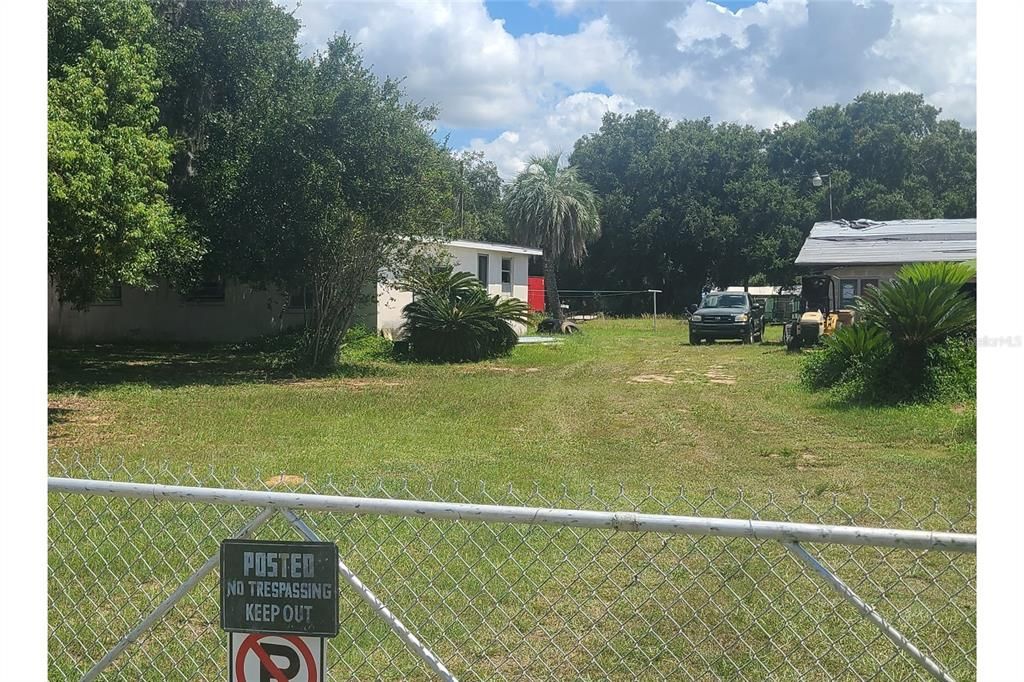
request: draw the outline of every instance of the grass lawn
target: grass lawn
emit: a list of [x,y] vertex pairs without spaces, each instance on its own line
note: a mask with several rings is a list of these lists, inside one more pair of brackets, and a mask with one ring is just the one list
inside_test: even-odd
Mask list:
[[[647,320],[587,322],[586,333],[556,346],[521,346],[507,359],[479,364],[429,366],[366,361],[346,364],[336,377],[296,379],[269,367],[272,357],[265,354],[104,349],[53,350],[50,369],[51,457],[59,461],[77,455],[237,467],[247,470],[392,479],[403,478],[548,485],[624,483],[630,488],[772,490],[780,495],[837,493],[958,503],[975,496],[974,406],[952,405],[839,409],[827,405],[825,396],[808,394],[798,383],[799,357],[772,343],[748,346],[725,342],[697,347],[687,346],[685,325],[667,320],[653,333]],[[769,328],[769,340],[778,338],[778,328]]]
[[[520,346],[506,359],[482,364],[431,366],[355,359],[328,377],[292,376],[270,351],[93,348],[50,350],[50,461],[53,474],[87,470],[81,459],[151,475],[164,463],[180,472],[190,464],[201,482],[265,481],[273,474],[308,474],[311,489],[551,506],[611,507],[741,517],[783,518],[974,531],[975,449],[973,404],[839,409],[798,385],[799,356],[784,352],[773,328],[765,345],[688,346],[684,323],[621,320],[588,322],[584,334],[554,346]],[[507,527],[319,514],[308,520],[325,537],[336,541],[351,568],[463,678],[582,679],[677,677],[827,679],[869,676],[916,677],[922,671],[776,544],[525,526]],[[236,509],[51,495],[51,677],[72,680],[169,592],[251,512]],[[957,680],[974,678],[974,556],[818,546],[816,553],[922,648],[950,667]],[[118,679],[219,679],[224,655],[217,620],[215,576],[210,576],[189,600],[115,665]],[[334,678],[424,678],[424,670],[350,593],[343,596],[341,633],[328,654]],[[289,532],[276,520],[260,537],[286,537]]]

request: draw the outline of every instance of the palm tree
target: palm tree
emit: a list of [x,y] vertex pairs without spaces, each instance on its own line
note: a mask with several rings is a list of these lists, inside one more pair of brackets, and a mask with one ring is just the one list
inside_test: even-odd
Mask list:
[[560,153],[541,157],[532,157],[526,168],[515,179],[505,199],[505,213],[513,234],[518,240],[544,250],[543,258],[547,304],[549,314],[560,321],[564,321],[557,289],[556,268],[558,260],[564,255],[577,265],[586,254],[586,244],[600,234],[600,223],[594,190],[579,178],[574,167],[559,169]]

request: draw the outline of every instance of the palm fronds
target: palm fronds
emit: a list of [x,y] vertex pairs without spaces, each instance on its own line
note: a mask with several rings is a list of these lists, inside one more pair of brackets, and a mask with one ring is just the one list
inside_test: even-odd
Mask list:
[[401,285],[414,294],[414,301],[402,308],[406,320],[404,328],[413,356],[425,360],[447,362],[475,361],[500,355],[509,352],[519,340],[510,323],[526,323],[528,310],[527,304],[517,299],[502,299],[498,296],[489,296],[474,275],[449,269],[411,274]]
[[940,262],[936,263],[915,263],[904,266],[893,280],[881,284],[864,295],[858,306],[859,316],[866,324],[884,329],[889,335],[896,346],[910,350],[921,351],[933,343],[973,328],[976,323],[976,303],[962,291],[963,286],[975,277],[975,266],[971,263]]
[[560,154],[531,158],[526,168],[515,179],[505,201],[505,212],[516,238],[528,244],[543,248],[546,256],[556,260],[564,253],[574,262],[580,262],[586,253],[586,244],[600,236],[600,222],[595,194],[588,184],[579,178],[575,168],[558,169]]

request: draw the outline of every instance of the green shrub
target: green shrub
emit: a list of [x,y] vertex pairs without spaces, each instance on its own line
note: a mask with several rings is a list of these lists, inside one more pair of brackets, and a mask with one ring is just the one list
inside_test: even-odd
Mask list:
[[359,361],[364,360],[388,360],[394,357],[394,345],[392,341],[381,336],[374,331],[362,325],[355,325],[347,331],[342,344],[341,350],[343,357],[347,360]]
[[813,390],[820,390],[834,386],[839,383],[856,368],[870,368],[881,364],[882,359],[890,353],[892,348],[887,336],[882,330],[864,325],[854,325],[841,328],[833,335],[825,339],[821,348],[806,353],[801,368],[801,379],[805,386]]
[[519,340],[511,326],[512,322],[527,323],[527,304],[517,299],[501,299],[497,296],[489,296],[476,277],[468,273],[455,273],[451,268],[415,273],[403,282],[402,287],[413,293],[415,299],[402,310],[407,322],[403,326],[411,355],[417,359],[439,362],[476,361],[508,353]]
[[973,401],[976,397],[977,351],[974,339],[965,337],[952,337],[940,344],[936,344],[928,349],[925,367],[925,379],[923,391],[928,398],[945,402],[956,402]]
[[939,400],[946,401],[974,400],[976,351],[968,335],[975,325],[975,301],[962,292],[962,287],[976,275],[973,263],[911,263],[900,269],[895,279],[867,292],[858,304],[858,324],[843,328],[825,340],[821,349],[807,353],[801,368],[801,381],[812,390],[828,390],[831,399],[838,402],[893,403]]

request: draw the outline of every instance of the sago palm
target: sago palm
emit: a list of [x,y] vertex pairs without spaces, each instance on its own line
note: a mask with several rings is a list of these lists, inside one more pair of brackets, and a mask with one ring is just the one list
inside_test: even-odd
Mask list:
[[526,168],[515,179],[506,197],[505,204],[506,217],[517,240],[544,250],[543,258],[547,304],[549,313],[559,320],[564,320],[557,289],[556,272],[557,262],[563,255],[578,264],[586,254],[586,244],[599,236],[600,228],[596,197],[592,188],[578,177],[574,167],[559,169],[560,154],[531,158]]
[[499,296],[489,296],[476,277],[468,273],[455,273],[449,269],[411,275],[401,286],[414,294],[414,300],[403,308],[405,318],[404,331],[408,337],[413,355],[421,359],[435,361],[474,361],[507,353],[517,343],[518,337],[510,324],[515,323],[525,324],[527,320],[527,305],[518,299],[500,300]]
[[910,264],[902,267],[893,281],[883,283],[865,293],[858,306],[859,316],[868,324],[885,329],[896,347],[914,354],[921,354],[932,344],[953,335],[970,330],[976,324],[976,306],[974,300],[962,292],[964,285],[974,279],[976,270],[972,263],[937,262]]

